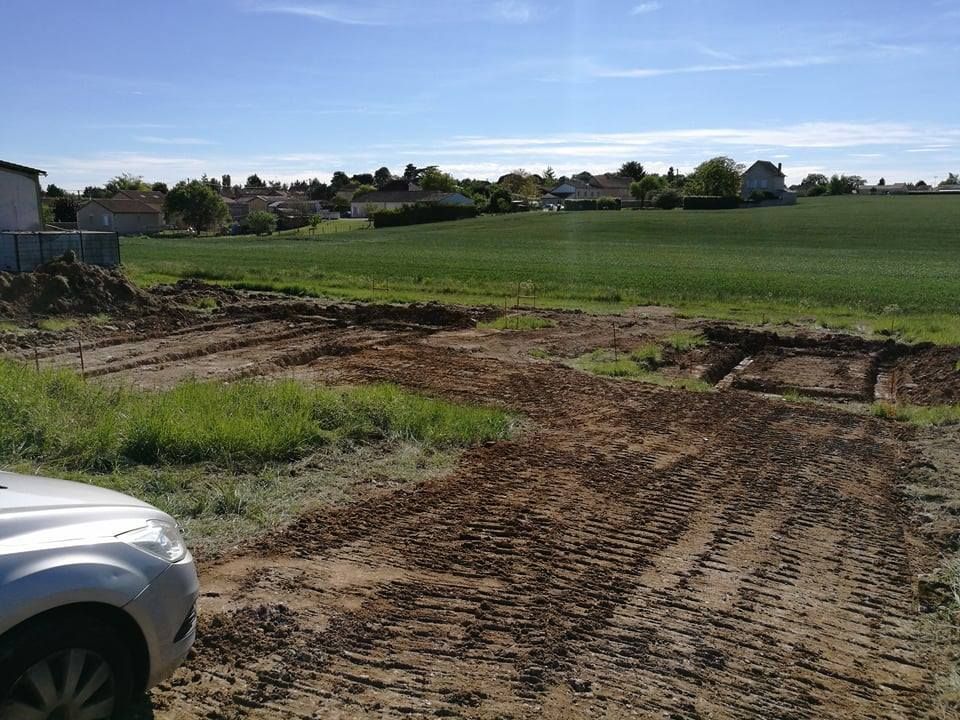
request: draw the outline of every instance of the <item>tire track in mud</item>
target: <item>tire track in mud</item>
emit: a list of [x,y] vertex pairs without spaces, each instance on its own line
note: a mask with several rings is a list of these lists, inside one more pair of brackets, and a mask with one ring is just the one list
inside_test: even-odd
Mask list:
[[860,417],[763,400],[743,393],[695,394],[598,379],[549,364],[512,365],[443,348],[397,345],[315,360],[311,367],[317,378],[337,382],[389,381],[452,398],[503,405],[526,413],[533,425],[518,439],[468,451],[451,477],[304,517],[266,541],[261,551],[207,569],[198,655],[156,696],[157,717],[473,717],[921,717],[930,678],[913,643],[911,577],[892,480],[898,446],[885,426]]

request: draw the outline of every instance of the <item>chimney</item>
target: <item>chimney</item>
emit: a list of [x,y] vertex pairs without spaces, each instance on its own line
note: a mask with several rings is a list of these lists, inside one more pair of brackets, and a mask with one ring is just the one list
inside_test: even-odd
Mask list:
[[782,162],[778,162],[778,171],[782,173]]

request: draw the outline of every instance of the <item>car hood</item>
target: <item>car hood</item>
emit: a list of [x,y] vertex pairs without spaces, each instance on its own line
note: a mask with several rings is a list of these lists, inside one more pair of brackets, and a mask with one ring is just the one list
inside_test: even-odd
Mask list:
[[118,492],[82,483],[0,472],[0,518],[5,513],[35,510],[47,511],[51,510],[90,507],[119,507],[152,508],[149,504]]
[[171,520],[168,515],[148,504],[124,494],[80,483],[0,472],[0,555],[30,547],[84,541],[95,542],[102,539],[111,539],[120,534],[144,526],[149,519]]

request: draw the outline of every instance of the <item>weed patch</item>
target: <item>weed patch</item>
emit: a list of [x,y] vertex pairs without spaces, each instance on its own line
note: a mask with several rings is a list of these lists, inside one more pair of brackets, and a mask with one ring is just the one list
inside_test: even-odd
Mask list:
[[527,331],[554,327],[555,323],[549,319],[534,315],[522,314],[514,314],[512,315],[506,315],[489,322],[482,322],[478,324],[478,328],[485,329],[509,330],[518,331]]

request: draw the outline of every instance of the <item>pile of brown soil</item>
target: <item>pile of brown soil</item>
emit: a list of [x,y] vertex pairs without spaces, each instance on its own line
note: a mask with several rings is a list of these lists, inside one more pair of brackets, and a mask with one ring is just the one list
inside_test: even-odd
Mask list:
[[131,283],[119,269],[109,269],[77,262],[72,252],[39,267],[32,273],[0,273],[0,316],[12,318],[34,315],[78,315],[108,313],[114,315],[137,315],[162,309],[162,303],[150,294]]
[[960,371],[957,366],[960,361],[960,347],[944,346],[928,346],[919,348],[914,352],[907,355],[894,367],[898,399],[915,404],[924,405],[953,404],[960,402]]

